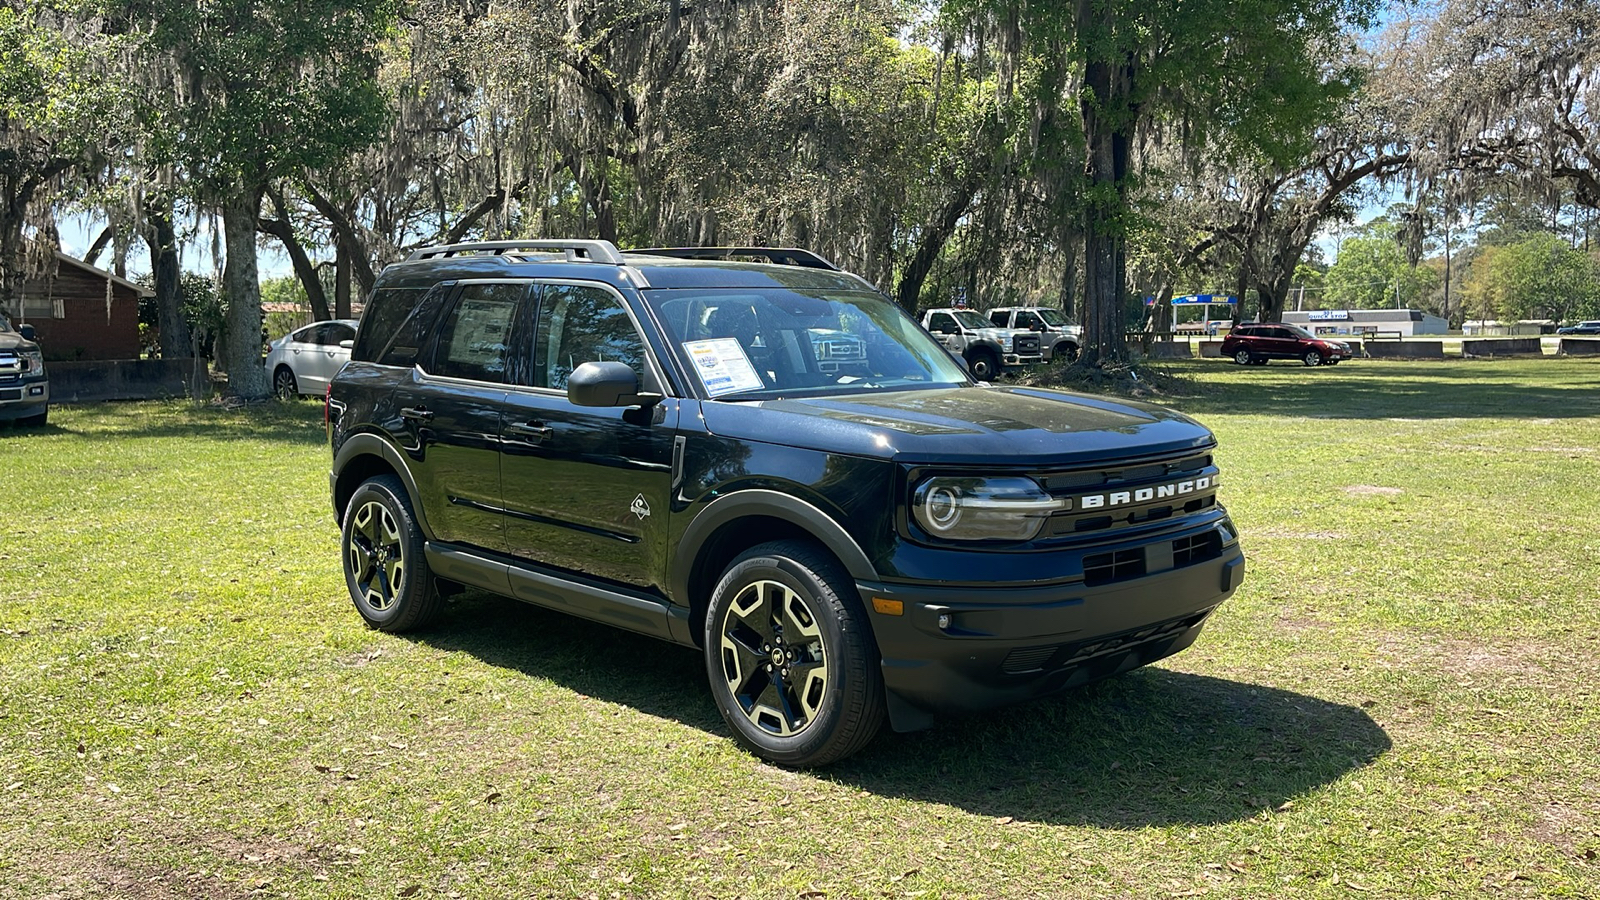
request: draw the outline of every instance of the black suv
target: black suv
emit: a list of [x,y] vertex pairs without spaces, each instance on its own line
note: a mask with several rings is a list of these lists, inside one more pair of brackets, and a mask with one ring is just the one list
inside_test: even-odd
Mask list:
[[[1243,577],[1244,559],[1230,519],[1216,500],[1215,440],[1209,430],[1169,410],[1028,387],[985,387],[882,293],[807,252],[748,247],[619,251],[607,241],[525,241],[438,246],[384,269],[368,302],[348,364],[329,386],[330,480],[348,585],[359,613],[375,628],[395,632],[424,625],[466,585],[703,649],[713,696],[739,740],[759,755],[784,765],[817,766],[857,752],[886,720],[900,731],[928,727],[935,715],[1022,701],[1145,665],[1186,648]],[[844,347],[850,365],[828,364]]]

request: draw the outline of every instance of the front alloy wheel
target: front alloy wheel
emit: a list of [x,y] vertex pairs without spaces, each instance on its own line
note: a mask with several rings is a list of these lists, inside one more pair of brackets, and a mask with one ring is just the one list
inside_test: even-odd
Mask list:
[[1303,358],[1304,365],[1308,367],[1313,367],[1318,365],[1323,361],[1320,353],[1314,350],[1311,350],[1306,352]]
[[765,759],[785,766],[818,767],[856,753],[876,735],[885,715],[885,697],[876,645],[852,580],[826,551],[809,541],[785,540],[757,546],[736,557],[714,588],[705,624],[704,641],[708,678],[719,710],[741,744]]
[[971,375],[976,381],[992,381],[998,373],[1000,368],[1000,363],[993,353],[986,351],[981,351],[976,353],[970,358],[969,365]]
[[779,582],[763,580],[746,585],[729,603],[721,629],[722,674],[728,690],[749,722],[768,735],[791,738],[811,726],[817,717],[828,686],[828,659],[815,615],[800,594]]

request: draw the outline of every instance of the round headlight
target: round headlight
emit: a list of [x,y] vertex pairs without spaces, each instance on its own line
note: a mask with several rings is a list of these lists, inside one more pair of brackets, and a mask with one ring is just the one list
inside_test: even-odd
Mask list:
[[922,482],[914,491],[911,505],[915,521],[931,535],[952,540],[996,540],[1025,541],[1036,537],[1045,520],[1056,510],[1066,508],[1066,502],[1052,497],[1030,478],[1011,476],[982,477],[938,476]]
[[961,511],[959,497],[951,487],[941,485],[930,489],[925,500],[925,516],[930,529],[940,532],[947,531],[959,522]]

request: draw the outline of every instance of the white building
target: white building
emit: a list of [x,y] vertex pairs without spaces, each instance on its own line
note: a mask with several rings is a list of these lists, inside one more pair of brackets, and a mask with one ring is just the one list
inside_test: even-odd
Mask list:
[[1417,335],[1445,335],[1448,331],[1448,322],[1444,318],[1413,309],[1356,309],[1352,310],[1322,310],[1286,312],[1281,316],[1283,322],[1302,326],[1316,334],[1339,334],[1358,335],[1375,332],[1406,337]]

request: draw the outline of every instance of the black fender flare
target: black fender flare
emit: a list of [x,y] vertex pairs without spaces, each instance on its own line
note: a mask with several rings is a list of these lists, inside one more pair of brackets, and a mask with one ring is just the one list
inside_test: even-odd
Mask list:
[[962,357],[969,360],[980,350],[991,352],[1001,366],[1005,366],[1005,355],[1002,347],[998,342],[985,338],[975,338],[970,340],[963,352]]
[[335,507],[336,516],[340,513],[337,486],[341,476],[353,461],[362,456],[375,456],[387,464],[402,482],[409,496],[413,513],[422,532],[430,540],[434,539],[424,506],[420,501],[417,485],[403,454],[381,435],[369,431],[349,436],[336,453],[330,474],[330,490]]
[[690,581],[696,561],[707,542],[721,527],[740,518],[757,516],[782,520],[802,528],[828,548],[843,565],[850,576],[857,580],[876,580],[876,571],[866,554],[842,526],[825,512],[807,501],[789,494],[764,488],[748,488],[729,493],[712,500],[695,517],[683,532],[673,553],[670,574],[672,598],[686,607],[691,606]]

